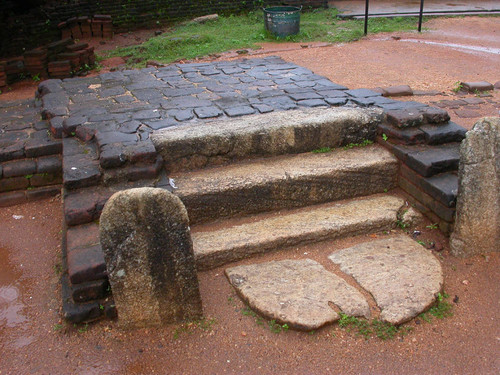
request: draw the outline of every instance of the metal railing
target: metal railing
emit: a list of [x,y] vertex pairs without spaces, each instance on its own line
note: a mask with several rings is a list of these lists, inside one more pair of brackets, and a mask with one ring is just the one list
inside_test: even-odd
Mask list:
[[[368,31],[368,27],[369,7],[369,0],[366,0],[365,5],[364,27],[364,35],[367,35]],[[423,16],[424,0],[421,0],[420,3],[419,17],[418,28],[418,32],[421,32]]]

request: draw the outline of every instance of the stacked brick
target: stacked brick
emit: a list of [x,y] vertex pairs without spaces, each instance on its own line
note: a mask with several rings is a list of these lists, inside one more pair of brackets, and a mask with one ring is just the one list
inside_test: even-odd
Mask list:
[[0,123],[0,207],[22,203],[33,200],[45,198],[60,193],[62,181],[62,164],[61,160],[62,142],[52,137],[48,131],[48,123],[39,120],[39,112],[32,101],[27,101],[20,104],[16,102],[0,104],[2,119]]
[[86,17],[74,17],[60,23],[58,27],[61,31],[62,39],[70,38],[77,39],[102,38],[107,39],[111,39],[113,35],[112,19],[110,15],[96,15],[92,18]]
[[47,78],[47,62],[48,60],[47,49],[43,48],[37,48],[30,51],[25,52],[24,57],[24,67],[26,72],[33,77],[34,76],[39,75],[40,78]]
[[378,130],[380,143],[393,152],[400,162],[399,186],[409,194],[411,203],[433,221],[439,224],[441,230],[446,233],[450,233],[453,226],[458,185],[457,171],[459,162],[459,151],[460,143],[465,137],[466,129],[455,123],[449,121],[449,114],[444,110],[426,106],[411,106],[386,112],[386,122],[380,125]]
[[89,67],[95,64],[96,59],[94,51],[94,47],[89,47],[88,43],[75,43],[70,37],[26,52],[22,57],[0,62],[0,88],[19,79],[24,75],[41,78],[68,78],[84,68]]

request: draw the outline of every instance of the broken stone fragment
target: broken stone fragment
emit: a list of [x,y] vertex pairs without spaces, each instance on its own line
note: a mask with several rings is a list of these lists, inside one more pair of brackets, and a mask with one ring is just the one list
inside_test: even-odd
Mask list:
[[340,317],[337,311],[342,311],[348,315],[368,318],[370,314],[369,305],[361,293],[341,278],[329,272],[320,264],[310,259],[301,260],[284,260],[230,268],[225,271],[230,282],[244,300],[255,310],[265,317],[295,329],[308,331],[317,329],[329,323],[337,321]]

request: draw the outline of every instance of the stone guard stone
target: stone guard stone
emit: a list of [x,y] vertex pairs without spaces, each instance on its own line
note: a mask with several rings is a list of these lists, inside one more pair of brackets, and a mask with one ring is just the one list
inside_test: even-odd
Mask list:
[[100,238],[112,290],[117,309],[120,324],[126,328],[154,326],[190,319],[199,318],[202,314],[202,306],[196,271],[187,213],[180,199],[165,190],[152,188],[139,188],[118,192],[111,197],[104,208],[100,220]]

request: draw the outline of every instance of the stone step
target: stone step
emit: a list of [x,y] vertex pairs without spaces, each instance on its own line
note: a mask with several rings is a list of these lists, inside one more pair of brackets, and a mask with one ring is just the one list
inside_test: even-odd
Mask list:
[[247,116],[240,118],[216,120],[199,127],[198,123],[158,130],[150,136],[156,149],[162,156],[168,173],[177,171],[198,169],[211,165],[227,163],[235,160],[253,157],[302,153],[325,147],[337,147],[351,143],[360,143],[366,139],[374,139],[377,127],[382,117],[382,111],[378,109],[338,108],[318,108],[290,111],[276,112]]
[[45,121],[40,121],[39,109],[35,101],[33,99],[0,103],[0,162],[4,162],[13,160],[60,154],[62,149],[62,145],[61,140],[55,139],[51,136],[49,129],[49,124]]
[[60,192],[60,185],[62,184],[61,155],[49,155],[36,158],[29,158],[13,160],[0,163],[0,205],[11,205],[54,195]]
[[417,127],[399,128],[386,123],[380,124],[378,128],[378,133],[381,137],[385,133],[386,141],[397,144],[404,144],[408,145],[419,144],[424,144],[435,145],[452,142],[461,142],[465,137],[466,129],[453,122],[448,122],[444,124],[427,124]]
[[310,153],[247,161],[226,166],[170,175],[177,189],[173,192],[180,197],[188,210],[191,224],[210,221],[221,218],[238,216],[286,208],[300,207],[379,193],[397,187],[397,159],[389,152],[376,144],[366,147],[357,147],[350,149],[336,149],[330,152],[320,153]]
[[425,193],[432,197],[439,202],[447,207],[455,207],[458,190],[458,177],[456,172],[448,172],[435,175],[427,178],[420,175],[411,169],[403,165],[401,167],[401,176],[403,177],[419,188]]
[[275,212],[271,214],[257,215],[247,219],[245,223],[234,225],[233,221],[218,223],[214,231],[210,226],[192,227],[193,246],[198,269],[202,270],[209,269],[258,254],[298,245],[388,230],[395,226],[398,213],[405,203],[403,199],[388,195],[382,195],[356,200],[317,206],[307,207],[287,212]]
[[46,186],[33,188],[29,188],[24,190],[18,190],[0,193],[0,207],[5,207],[43,199],[55,196],[61,193],[62,185],[52,185]]
[[438,145],[395,145],[388,142],[383,142],[383,146],[391,150],[398,159],[407,166],[424,177],[430,177],[436,174],[454,171],[458,170],[459,158],[459,153],[460,143],[456,142],[449,143]]

